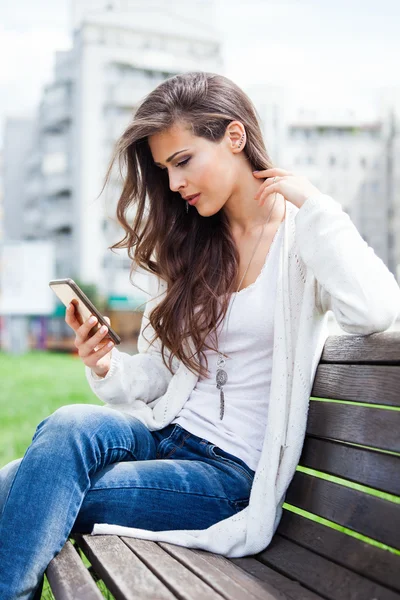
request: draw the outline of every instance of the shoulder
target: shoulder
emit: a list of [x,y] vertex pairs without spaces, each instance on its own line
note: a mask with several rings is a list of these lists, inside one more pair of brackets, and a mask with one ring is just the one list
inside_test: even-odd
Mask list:
[[148,274],[148,285],[149,295],[153,298],[158,297],[166,292],[167,288],[167,283],[164,279],[159,276],[155,274]]
[[167,288],[167,282],[162,278],[156,274],[148,271],[141,267],[136,266],[131,276],[131,281],[132,285],[142,291],[145,295],[150,297],[148,299],[152,298],[164,292]]

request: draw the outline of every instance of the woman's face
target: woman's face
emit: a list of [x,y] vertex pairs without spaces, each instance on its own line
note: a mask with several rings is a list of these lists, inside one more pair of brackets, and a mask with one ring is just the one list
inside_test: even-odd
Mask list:
[[240,178],[240,167],[237,155],[232,152],[233,145],[239,141],[241,133],[240,129],[232,135],[227,133],[219,142],[212,142],[204,138],[195,136],[183,124],[175,124],[169,130],[149,136],[148,141],[153,159],[157,166],[168,171],[170,189],[181,194],[183,203],[185,197],[200,193],[201,194],[194,207],[203,216],[211,216],[220,210],[234,191]]

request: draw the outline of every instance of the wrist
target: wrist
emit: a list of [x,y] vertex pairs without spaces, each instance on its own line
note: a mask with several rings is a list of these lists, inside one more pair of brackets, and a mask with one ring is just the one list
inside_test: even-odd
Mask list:
[[109,371],[109,367],[106,369],[100,369],[102,370],[96,369],[91,369],[93,376],[98,379],[102,379],[106,376]]

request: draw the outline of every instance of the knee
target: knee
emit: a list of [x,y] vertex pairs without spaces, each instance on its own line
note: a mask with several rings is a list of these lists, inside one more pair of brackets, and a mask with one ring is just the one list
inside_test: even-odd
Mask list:
[[86,430],[89,434],[93,427],[97,428],[101,419],[104,419],[105,413],[109,413],[112,409],[98,405],[86,404],[73,404],[60,407],[42,421],[37,427],[33,440],[34,440],[38,433],[42,431],[61,433],[66,431],[69,435]]
[[79,425],[83,423],[89,422],[98,417],[100,413],[102,414],[105,407],[88,404],[72,404],[70,405],[65,405],[59,408],[52,413],[49,418],[52,422],[63,425]]

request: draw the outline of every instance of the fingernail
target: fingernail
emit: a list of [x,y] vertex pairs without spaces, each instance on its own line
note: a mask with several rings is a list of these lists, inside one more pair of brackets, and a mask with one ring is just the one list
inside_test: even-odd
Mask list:
[[96,320],[96,317],[92,316],[89,318],[89,323],[93,323],[96,322],[97,318]]
[[259,171],[260,170],[257,170],[253,171],[253,173],[258,173]]

